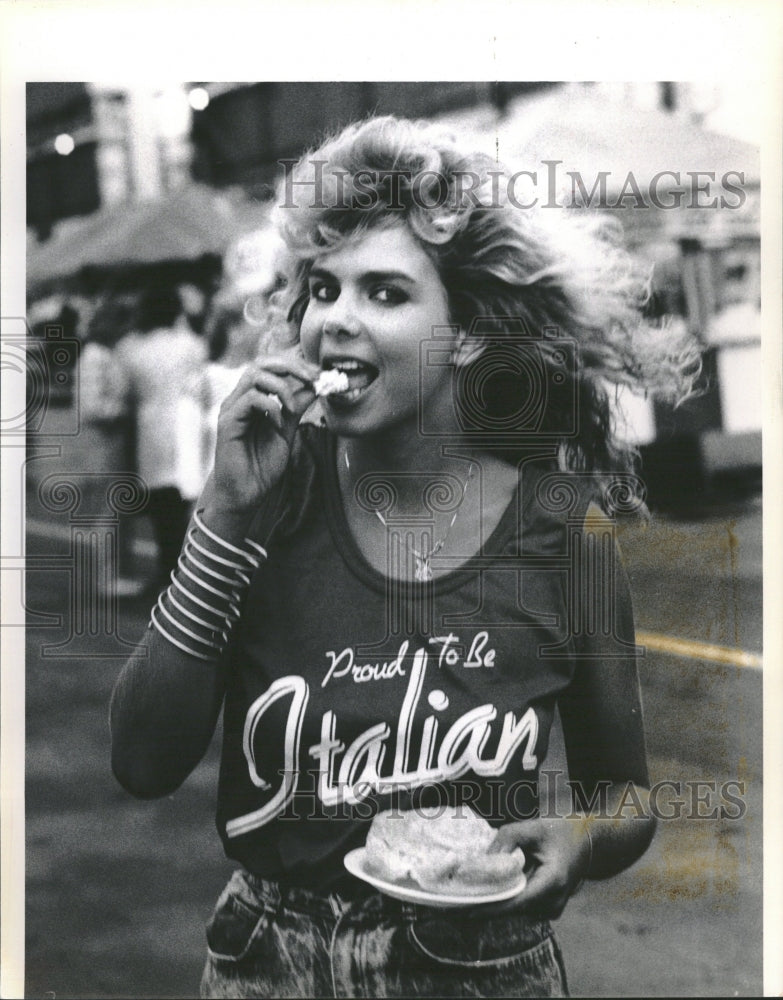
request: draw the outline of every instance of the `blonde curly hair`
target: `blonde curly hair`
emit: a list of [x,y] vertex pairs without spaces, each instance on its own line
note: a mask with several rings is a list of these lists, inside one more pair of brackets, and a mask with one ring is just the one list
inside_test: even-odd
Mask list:
[[[287,310],[296,333],[308,301],[307,278],[313,258],[373,228],[405,222],[435,264],[449,299],[450,319],[470,336],[480,332],[483,351],[490,331],[493,344],[534,339],[545,366],[563,365],[562,338],[570,338],[576,346],[561,390],[549,394],[535,426],[539,434],[556,436],[564,424],[560,408],[578,406],[576,432],[562,435],[559,451],[563,467],[598,472],[630,467],[634,457],[613,438],[610,399],[612,385],[627,385],[676,403],[691,394],[701,366],[698,346],[681,327],[645,321],[643,311],[650,292],[650,275],[621,248],[622,229],[615,219],[575,209],[520,208],[507,197],[509,172],[488,155],[464,149],[454,137],[433,123],[410,121],[387,116],[352,124],[300,158],[282,181],[274,217],[291,252],[292,272],[286,294]],[[514,407],[507,391],[505,405]]]

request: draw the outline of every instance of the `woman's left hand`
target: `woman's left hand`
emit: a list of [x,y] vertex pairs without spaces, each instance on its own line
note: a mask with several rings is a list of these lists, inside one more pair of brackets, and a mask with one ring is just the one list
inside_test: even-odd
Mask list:
[[493,908],[493,912],[516,912],[528,914],[535,919],[554,919],[561,915],[569,898],[586,876],[592,853],[590,839],[582,820],[560,818],[544,819],[538,818],[508,824],[500,828],[490,849],[490,853],[511,851],[517,847],[522,848],[526,858],[527,883],[521,894]]

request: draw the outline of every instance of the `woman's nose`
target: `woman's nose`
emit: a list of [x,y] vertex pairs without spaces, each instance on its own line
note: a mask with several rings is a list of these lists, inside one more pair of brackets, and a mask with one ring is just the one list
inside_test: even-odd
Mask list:
[[324,336],[335,338],[346,337],[357,337],[362,331],[362,323],[355,306],[342,294],[332,305],[322,324],[322,331]]

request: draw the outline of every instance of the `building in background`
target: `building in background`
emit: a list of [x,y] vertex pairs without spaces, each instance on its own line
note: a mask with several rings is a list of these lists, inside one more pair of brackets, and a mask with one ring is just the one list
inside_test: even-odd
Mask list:
[[198,86],[192,133],[194,151],[193,172],[197,179],[220,186],[240,184],[257,196],[268,198],[280,176],[279,159],[298,156],[326,133],[373,114],[392,114],[412,118],[436,118],[452,112],[458,116],[480,106],[500,115],[514,96],[527,96],[557,89],[558,84],[530,82],[491,83],[487,82],[360,82],[318,83],[293,83],[217,84],[203,83]]
[[27,154],[28,226],[44,241],[59,222],[126,201],[153,199],[195,180],[219,187],[239,186],[254,197],[268,198],[276,179],[280,157],[295,157],[322,133],[373,113],[392,113],[416,117],[429,117],[486,103],[501,111],[512,95],[556,87],[548,83],[346,83],[243,83],[139,84],[129,87],[90,83],[31,83],[27,85]]
[[98,134],[95,125],[91,95],[85,83],[63,83],[59,84],[28,84],[26,116],[27,134],[27,169],[26,173],[27,225],[41,238],[49,237],[54,224],[62,219],[92,213],[101,206],[101,197],[97,164]]
[[153,199],[190,182],[191,150],[189,135],[191,126],[187,89],[182,85],[125,88],[87,83],[28,83],[27,88],[27,225],[41,241],[47,239],[56,225],[69,218],[82,217],[104,208],[130,201]]

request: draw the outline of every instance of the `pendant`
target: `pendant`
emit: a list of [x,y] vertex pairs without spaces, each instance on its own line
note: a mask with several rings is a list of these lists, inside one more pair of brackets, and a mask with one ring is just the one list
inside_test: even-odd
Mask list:
[[428,559],[423,559],[416,556],[417,563],[415,571],[415,580],[421,582],[428,582],[432,580],[433,576]]

